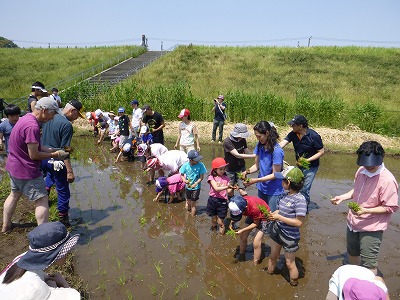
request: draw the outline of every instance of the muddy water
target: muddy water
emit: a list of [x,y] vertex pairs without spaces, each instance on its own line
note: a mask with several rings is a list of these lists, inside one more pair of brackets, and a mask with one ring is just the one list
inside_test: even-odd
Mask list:
[[[205,211],[208,194],[208,185],[203,183],[198,206],[198,215],[193,219],[184,209],[184,203],[165,204],[152,202],[155,192],[154,185],[148,188],[145,184],[147,178],[141,172],[139,162],[113,164],[116,155],[108,153],[108,146],[95,147],[91,138],[76,139],[78,152],[74,167],[77,179],[72,187],[71,212],[72,217],[82,217],[85,222],[74,229],[82,235],[77,251],[77,261],[76,270],[88,283],[91,299],[247,299],[325,299],[329,277],[345,258],[345,231],[346,207],[342,205],[337,207],[330,204],[328,197],[347,191],[352,187],[352,179],[356,170],[355,155],[325,155],[312,190],[313,208],[301,230],[301,248],[297,253],[297,262],[303,276],[298,287],[291,287],[286,280],[287,270],[278,275],[269,275],[262,269],[266,266],[267,258],[258,266],[252,265],[252,248],[250,239],[245,262],[236,262],[235,255],[239,243],[238,239],[209,232],[210,220]],[[379,264],[393,298],[399,298],[400,254],[398,242],[400,229],[400,217],[398,212],[392,219],[391,225],[385,233]],[[202,147],[203,162],[209,169],[212,158],[223,155],[221,146]],[[387,157],[384,163],[400,179],[400,159]],[[270,254],[270,240],[265,238],[264,252],[266,257]],[[293,163],[293,152],[288,152],[285,158]],[[253,187],[248,193],[255,195],[257,190]],[[278,265],[283,268],[284,262],[281,258]]]

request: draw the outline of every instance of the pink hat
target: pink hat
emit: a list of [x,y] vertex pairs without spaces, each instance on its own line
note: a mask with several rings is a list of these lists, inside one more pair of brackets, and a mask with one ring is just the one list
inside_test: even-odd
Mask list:
[[160,167],[159,159],[157,157],[153,157],[153,158],[148,159],[146,163],[148,168],[155,169],[159,169]]
[[225,100],[224,99],[224,94],[223,96],[222,94],[217,97],[219,99]]
[[178,114],[178,118],[183,118],[185,116],[190,116],[190,111],[187,109],[182,109],[179,115]]
[[365,280],[362,280],[354,278],[349,278],[345,283],[343,287],[343,293],[344,299],[349,300],[355,300],[359,299],[368,300],[386,300],[386,294],[384,290],[373,282]]

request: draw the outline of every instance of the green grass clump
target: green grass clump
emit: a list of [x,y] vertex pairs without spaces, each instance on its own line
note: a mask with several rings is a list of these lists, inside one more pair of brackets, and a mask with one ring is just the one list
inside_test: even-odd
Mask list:
[[360,205],[356,202],[355,202],[352,201],[348,203],[348,207],[355,212],[357,212],[361,210],[361,209]]
[[257,207],[263,215],[266,219],[267,218],[269,214],[270,213],[266,207],[261,205],[257,205]]

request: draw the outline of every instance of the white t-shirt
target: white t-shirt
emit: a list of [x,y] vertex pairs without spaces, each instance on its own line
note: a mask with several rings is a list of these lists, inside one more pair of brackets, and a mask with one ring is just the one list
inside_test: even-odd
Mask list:
[[141,118],[142,118],[143,113],[141,108],[137,108],[133,110],[132,115],[131,123],[132,129],[138,127],[139,127]]
[[185,146],[194,145],[194,133],[195,125],[191,124],[193,123],[186,124],[183,122],[182,121],[179,125],[179,127],[181,135],[180,140],[180,144],[181,146]]
[[55,101],[60,105],[61,105],[61,97],[58,95],[56,95],[52,94],[51,97],[54,98]]
[[178,170],[185,162],[189,161],[187,155],[184,151],[174,150],[170,150],[163,154],[158,157],[162,168],[167,174],[168,172],[172,173]]
[[329,290],[339,298],[339,300],[343,300],[343,287],[347,280],[351,278],[355,278],[361,280],[366,280],[372,282],[379,287],[387,294],[387,288],[381,281],[375,280],[375,274],[370,270],[364,267],[355,265],[343,265],[336,270],[333,274],[329,281]]
[[167,147],[166,147],[160,143],[154,143],[150,145],[151,155],[154,156],[158,157],[163,154],[167,152],[168,151]]

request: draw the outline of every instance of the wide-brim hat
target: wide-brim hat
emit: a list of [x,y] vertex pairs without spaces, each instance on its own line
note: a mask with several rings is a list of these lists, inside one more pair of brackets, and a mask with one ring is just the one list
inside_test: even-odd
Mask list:
[[47,268],[55,262],[65,256],[77,242],[79,238],[79,234],[71,235],[63,223],[58,221],[56,222],[43,223],[28,233],[29,245],[29,249],[23,257],[16,263],[21,268],[29,271],[34,270],[43,270]]
[[232,131],[231,130],[230,135],[236,138],[240,137],[241,138],[246,138],[250,136],[250,132],[248,132],[247,127],[246,125],[241,123],[236,123]]

